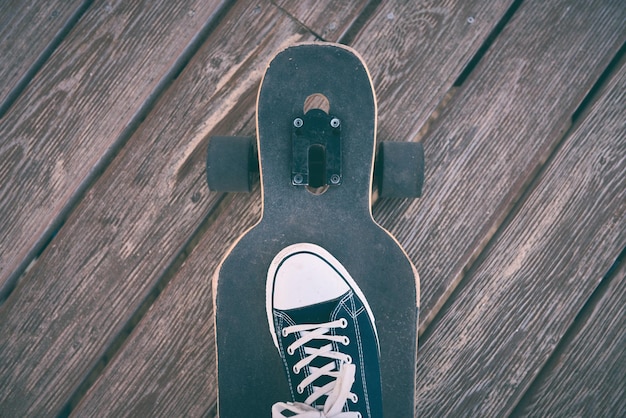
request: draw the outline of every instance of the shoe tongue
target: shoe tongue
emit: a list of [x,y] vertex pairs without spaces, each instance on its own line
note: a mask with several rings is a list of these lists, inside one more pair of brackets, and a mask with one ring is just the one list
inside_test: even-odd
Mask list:
[[[322,324],[336,320],[337,318],[332,317],[337,308],[339,302],[343,295],[338,298],[329,301],[287,311],[288,314],[296,324]],[[309,367],[321,368],[332,362],[336,362],[336,370],[332,371],[338,371],[338,361],[324,357],[316,357],[309,365]],[[316,387],[322,387],[335,379],[328,376],[321,376],[311,384]],[[315,339],[304,345],[313,348],[319,348],[333,343],[327,340],[315,340]],[[323,406],[327,396],[323,396],[311,405],[318,408]],[[301,402],[308,396],[306,392],[296,401]],[[336,333],[331,330],[327,335],[332,335]]]

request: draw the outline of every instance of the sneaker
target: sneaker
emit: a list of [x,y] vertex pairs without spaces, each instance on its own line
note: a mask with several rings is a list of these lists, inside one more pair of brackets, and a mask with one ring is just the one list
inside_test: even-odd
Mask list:
[[271,335],[284,364],[291,392],[292,402],[279,402],[272,407],[272,417],[277,418],[296,416],[301,417],[381,418],[382,414],[382,398],[379,359],[380,352],[377,332],[371,308],[361,290],[340,262],[318,245],[300,243],[285,248],[275,257],[269,268],[266,289],[266,308]]

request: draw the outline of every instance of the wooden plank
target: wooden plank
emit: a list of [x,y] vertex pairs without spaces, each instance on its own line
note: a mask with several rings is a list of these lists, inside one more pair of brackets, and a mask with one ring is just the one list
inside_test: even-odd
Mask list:
[[372,17],[358,33],[352,46],[362,54],[372,75],[378,101],[378,140],[392,140],[415,141],[421,137],[420,132],[448,93],[459,76],[513,4],[513,0],[481,1],[448,0],[436,2],[410,2],[399,0],[381,2]]
[[37,247],[55,232],[65,208],[89,176],[93,176],[115,150],[117,145],[137,121],[142,108],[171,76],[170,72],[187,47],[222,6],[218,0],[208,5],[199,0],[189,0],[181,2],[151,2],[149,7],[137,2],[123,2],[113,5],[104,2],[89,9],[0,122],[0,158],[3,162],[0,173],[0,295],[11,277],[36,255]]
[[626,416],[626,334],[626,310],[623,305],[626,298],[626,263],[622,263],[621,270],[611,278],[603,296],[598,300],[590,316],[567,345],[552,362],[553,366],[541,380],[533,383],[534,390],[523,398],[524,408],[516,408],[516,416]]
[[[201,256],[190,258],[172,280],[131,335],[123,348],[74,410],[78,416],[89,416],[100,415],[105,411],[112,416],[205,416],[206,412],[214,408],[217,400],[217,379],[211,278],[228,249],[219,243],[232,242],[240,235],[239,229],[223,228],[224,223],[251,227],[260,217],[260,190],[258,186],[253,192],[256,199],[248,205],[231,205],[232,210],[224,211],[211,223],[204,236],[211,239],[205,240],[193,252]],[[231,195],[228,199],[240,200],[242,195]]]
[[289,0],[277,0],[273,2],[287,13],[306,27],[320,38],[328,41],[341,39],[346,32],[359,17],[367,5],[369,0],[359,0],[347,2],[339,2],[331,0],[303,0],[294,2]]
[[[485,247],[539,168],[545,161],[569,126],[572,114],[619,48],[626,40],[626,10],[609,1],[592,5],[581,3],[571,4],[565,1],[536,3],[531,1],[523,3],[475,69],[444,110],[425,138],[426,172],[423,198],[416,201],[379,201],[374,209],[375,217],[397,237],[415,262],[421,277],[422,314],[419,325],[422,333],[461,280],[469,267]],[[395,125],[404,126],[400,120]]]
[[[0,357],[6,366],[0,372],[0,379],[12,389],[0,395],[0,402],[19,415],[42,410],[58,411],[102,357],[111,355],[106,348],[125,332],[125,325],[147,299],[168,281],[167,270],[221,196],[207,192],[204,176],[204,156],[208,134],[253,134],[253,108],[260,78],[271,55],[286,45],[302,40],[312,40],[313,36],[275,7],[240,2],[234,6],[215,29],[199,51],[79,205],[0,311],[0,334],[12,336],[0,344]],[[167,371],[165,380],[146,379],[142,387],[132,378],[113,377],[117,384],[104,389],[117,390],[106,402],[95,406],[95,410],[127,411],[129,395],[148,397],[139,410],[163,411],[163,415],[179,415],[184,409],[195,415],[209,406],[215,394],[196,386],[198,376],[182,375],[181,398],[171,398],[174,370],[150,368],[152,361],[178,361],[166,355],[148,359],[144,372]],[[198,362],[191,357],[182,357],[190,368]],[[168,330],[179,326],[167,315]],[[195,325],[209,323],[208,317],[198,317]],[[155,390],[160,392],[159,401],[151,404]],[[210,287],[210,280],[202,275],[200,283]],[[187,402],[187,395],[199,403]],[[166,341],[157,340],[162,348]],[[207,356],[212,349],[204,347]]]
[[[97,43],[92,47],[102,47],[103,61],[112,63],[105,65],[107,73],[94,66],[92,77],[101,78],[93,84],[78,84],[72,89],[68,84],[63,87],[70,90],[64,101],[57,103],[36,103],[37,95],[47,93],[46,88],[54,85],[53,90],[61,88],[54,79],[57,69],[54,65],[41,72],[41,76],[21,104],[17,104],[13,109],[27,108],[32,117],[38,116],[36,110],[27,106],[32,102],[46,115],[38,115],[42,120],[47,119],[52,126],[37,125],[16,127],[25,137],[18,139],[29,143],[32,149],[23,158],[41,159],[46,156],[43,150],[53,142],[64,141],[68,148],[49,152],[63,153],[71,163],[71,155],[87,157],[85,153],[97,151],[102,145],[96,142],[100,140],[106,142],[122,130],[137,108],[158,82],[158,77],[165,75],[178,54],[206,23],[211,13],[216,13],[217,4],[191,16],[188,5],[178,2],[174,9],[168,6],[152,3],[154,7],[131,7],[127,4],[121,4],[113,8],[103,6],[87,17],[73,39],[77,62],[70,62],[72,45],[62,46],[57,53],[61,55],[51,59],[52,63],[58,63],[65,58],[66,71],[80,71],[81,49],[91,49],[86,42],[90,39]],[[79,262],[72,265],[57,276],[54,269],[44,264],[30,282],[26,279],[23,287],[16,290],[16,294],[3,306],[2,313],[3,338],[0,344],[0,357],[4,365],[1,379],[3,388],[11,388],[0,392],[1,402],[4,411],[15,411],[17,416],[29,413],[20,411],[57,411],[73,388],[83,378],[78,374],[62,374],[55,376],[58,365],[49,368],[43,367],[31,356],[34,350],[41,357],[46,357],[53,351],[56,343],[71,345],[65,347],[68,355],[79,355],[82,343],[97,351],[97,341],[90,340],[91,331],[100,335],[101,328],[81,326],[82,314],[75,312],[62,314],[64,304],[72,304],[72,299],[66,297],[68,288],[61,289],[72,282],[64,279],[71,277],[86,277],[76,273],[94,266],[91,262],[106,253],[92,252],[88,242],[77,240],[68,242],[62,253],[54,253],[52,263],[58,268],[62,260],[70,263],[78,258]],[[120,213],[108,212],[105,216],[88,218],[87,223],[92,225],[96,222],[112,234],[116,234]],[[42,293],[32,299],[28,296],[18,297],[19,291],[40,287],[42,283],[60,287],[50,293],[49,298]],[[99,275],[94,273],[90,278],[96,282],[93,286],[81,287],[74,282],[74,291],[89,294],[83,302],[89,304],[95,289],[103,285]],[[4,195],[2,201],[2,231],[4,235],[7,218],[16,218],[4,206],[12,203]],[[67,339],[69,328],[64,328],[69,321],[86,333],[74,340]],[[110,54],[117,54],[122,63],[124,57],[140,60],[134,64],[127,62],[125,68],[112,71],[117,67]],[[157,39],[150,34],[141,35],[143,30],[150,32],[150,26],[165,29],[169,37]],[[116,261],[100,266],[100,275],[116,271]],[[75,363],[70,361],[62,367],[89,368],[89,361],[84,359]],[[61,170],[59,177],[79,175],[73,171],[66,171],[64,166],[54,162]],[[111,71],[117,77],[119,85],[98,84],[107,81]],[[20,246],[19,242],[3,242],[2,256],[9,252],[9,246]],[[101,325],[103,339],[111,335],[110,324]],[[101,35],[105,38],[86,37],[91,24],[96,35]],[[185,22],[185,28],[168,29],[170,24],[177,25],[181,20]],[[8,319],[12,315],[22,318],[21,326]],[[21,216],[37,216],[25,206]],[[47,183],[45,178],[34,178],[30,176],[27,181]],[[97,42],[111,38],[111,45],[107,48]],[[54,137],[69,130],[73,135],[69,138]],[[20,179],[19,174],[4,171],[2,175]],[[73,119],[62,124],[57,113]],[[36,348],[30,343],[39,338],[44,341]],[[84,130],[82,143],[78,139],[79,133],[71,129]],[[63,179],[56,177],[54,186],[58,188]],[[86,95],[85,89],[94,92],[93,99]],[[19,167],[24,170],[35,169],[25,161],[26,167]],[[53,208],[41,207],[43,213],[51,212]],[[81,116],[97,119],[80,122]],[[25,349],[11,350],[12,343],[14,348],[24,344]],[[7,118],[2,121],[4,127],[9,126]],[[26,365],[23,369],[16,364],[21,361]],[[101,99],[102,103],[88,102],[95,99]],[[90,108],[94,114],[84,115]],[[100,126],[103,132],[92,131]],[[136,176],[134,181],[141,182],[140,176]],[[35,149],[44,156],[38,158]],[[115,187],[109,196],[117,194]],[[20,145],[17,137],[12,143]],[[26,125],[29,119],[25,116],[23,121]],[[111,120],[119,115],[121,120]],[[127,251],[123,256],[132,256]],[[31,382],[40,382],[33,387]],[[118,33],[114,38],[112,31]],[[129,72],[122,75],[120,71]]]
[[570,135],[546,168],[511,221],[498,236],[436,323],[421,349],[418,404],[420,416],[439,415],[507,416],[520,398],[573,322],[577,314],[626,244],[626,158],[623,139],[626,134],[626,111],[623,105],[626,98],[626,65],[610,83],[604,96],[594,105],[588,118]]
[[84,0],[75,0],[67,1],[59,0],[42,2],[34,0],[29,1],[17,0],[5,0],[0,5],[0,70],[0,109],[2,109],[10,93],[22,82],[23,78],[29,76],[29,72],[41,59],[45,59],[48,50],[71,22],[76,14],[80,14],[86,3]]

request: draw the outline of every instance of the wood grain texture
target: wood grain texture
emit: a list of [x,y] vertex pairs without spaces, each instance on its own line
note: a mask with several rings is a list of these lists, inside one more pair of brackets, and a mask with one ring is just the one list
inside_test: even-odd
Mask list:
[[[507,416],[546,361],[587,300],[626,244],[626,156],[623,152],[626,132],[624,101],[626,97],[626,65],[611,82],[605,95],[595,103],[589,116],[570,135],[546,168],[511,221],[497,237],[437,322],[421,349],[418,402],[420,415],[479,416]],[[598,416],[612,416],[610,405],[599,406]]]
[[[74,416],[204,416],[217,402],[217,380],[215,360],[215,333],[214,329],[211,278],[228,248],[221,246],[217,249],[218,243],[231,242],[238,238],[240,230],[221,228],[222,223],[236,223],[249,228],[260,216],[260,191],[258,187],[253,191],[257,201],[247,206],[235,206],[234,210],[221,213],[204,233],[211,240],[194,250],[204,256],[191,259],[183,265],[179,273],[169,284],[132,334],[123,348],[73,412]],[[242,195],[230,195],[228,199],[238,199]]]
[[66,1],[60,0],[43,2],[34,0],[25,1],[21,0],[6,0],[0,3],[0,58],[0,108],[5,101],[10,92],[15,88],[30,69],[40,58],[76,11],[80,8],[85,0],[76,0]]
[[[0,312],[0,333],[12,336],[0,349],[5,365],[0,380],[12,388],[0,402],[18,411],[54,410],[63,402],[98,359],[167,269],[221,196],[207,192],[204,176],[204,157],[208,134],[253,133],[253,106],[261,76],[270,57],[278,50],[296,41],[314,39],[303,28],[276,8],[243,2],[236,5],[215,29],[203,47],[178,78],[78,207]],[[213,401],[215,394],[195,385],[206,377],[174,372],[197,367],[198,359],[191,357],[171,358],[162,350],[165,345],[183,340],[154,339],[156,355],[144,364],[141,373],[163,373],[162,362],[183,361],[187,366],[170,368],[163,379],[148,377],[140,387],[132,378],[132,385],[94,386],[95,398],[88,396],[79,410],[113,411],[131,414],[128,404],[138,407],[137,411],[153,411],[166,415],[179,414],[182,409],[196,416]],[[177,325],[169,313],[156,323],[148,322],[148,331],[158,324],[157,335],[165,336],[174,329],[185,332],[190,342],[202,344],[204,355],[212,355],[204,340],[194,340],[198,328]],[[197,407],[187,398],[170,398],[172,381],[181,383],[181,391],[199,403]],[[210,287],[210,277],[200,276],[195,284]],[[213,321],[201,311],[197,325]],[[237,235],[240,229],[226,229],[215,234]],[[202,329],[202,338],[213,338],[213,329]],[[138,373],[136,357],[132,357],[131,374]],[[28,387],[30,378],[37,382],[34,388]],[[157,403],[153,403],[155,392],[159,392]],[[211,300],[202,298],[200,302],[206,305]],[[213,259],[204,252],[201,259]],[[151,349],[144,345],[142,353]],[[130,341],[125,347],[134,348]]]
[[[217,82],[225,71],[216,60],[194,68],[192,77],[201,78],[205,82],[203,90],[183,90],[177,105],[155,119],[166,123],[154,123],[156,130],[144,131],[136,141],[143,147],[131,148],[124,156],[134,161],[128,163],[132,169],[122,168],[124,175],[115,173],[103,176],[105,187],[95,188],[86,197],[84,210],[68,221],[67,227],[75,222],[83,228],[81,233],[59,232],[60,241],[53,242],[34,269],[24,279],[0,311],[3,338],[0,342],[1,382],[0,402],[3,411],[19,416],[35,413],[55,414],[102,353],[107,344],[119,331],[133,309],[124,299],[117,299],[118,291],[137,301],[141,299],[154,281],[145,280],[146,276],[154,278],[163,272],[153,265],[137,266],[140,251],[153,254],[152,262],[165,264],[172,259],[206,211],[206,206],[196,205],[208,193],[194,195],[196,190],[205,190],[201,161],[197,165],[196,178],[186,179],[185,165],[190,137],[199,141],[204,135],[202,123],[210,123],[210,117],[188,111],[200,102],[215,96],[215,90],[223,88]],[[179,180],[184,184],[173,195],[187,211],[199,210],[196,219],[188,219],[177,237],[148,202],[140,203],[140,196],[147,196],[165,206],[171,217],[179,216],[178,208],[167,206],[165,196]],[[232,54],[224,57],[224,65],[234,70],[238,59],[246,59]],[[161,152],[169,153],[170,160],[157,159],[155,165],[148,164]],[[141,239],[152,233],[163,233],[163,229],[168,230],[160,239]],[[111,321],[110,311],[121,308],[119,321]],[[187,124],[186,113],[203,120]],[[121,129],[124,121],[117,121],[110,129]],[[158,15],[154,9],[142,8],[141,15],[152,12]],[[121,184],[127,185],[125,194],[120,193]],[[153,228],[145,223],[151,220],[158,225]],[[190,131],[175,131],[182,125]],[[159,191],[144,186],[149,182]],[[116,203],[106,199],[122,198]],[[210,57],[220,60],[220,53]],[[49,111],[54,114],[58,109],[51,107]],[[146,151],[145,142],[153,152]],[[150,23],[143,18],[143,25]]]
[[622,268],[612,277],[603,297],[599,300],[590,316],[574,337],[558,355],[554,362],[554,366],[540,381],[533,384],[536,390],[524,397],[524,407],[517,410],[515,416],[611,416],[620,417],[626,415],[626,383],[624,379],[626,375],[626,310],[623,305],[626,298],[626,264],[622,262]]
[[26,257],[33,257],[32,253],[39,241],[54,233],[55,222],[69,201],[102,158],[114,148],[129,124],[175,64],[178,58],[211,17],[219,11],[221,4],[217,1],[208,5],[199,0],[178,2],[160,1],[144,3],[140,2],[101,3],[90,8],[32,81],[0,122],[0,159],[3,163],[0,172],[0,290]]
[[416,264],[421,277],[422,314],[420,324],[422,331],[427,327],[463,277],[467,269],[483,250],[539,168],[558,143],[569,125],[572,114],[626,38],[623,22],[626,17],[626,9],[610,1],[592,5],[580,3],[574,5],[565,1],[536,3],[531,1],[523,3],[462,87],[458,91],[425,138],[426,173],[423,198],[415,201],[379,201],[374,209],[375,217],[398,238]]
[[[378,140],[415,141],[419,139],[419,133],[460,74],[507,11],[513,2],[512,0],[481,1],[446,0],[442,1],[423,1],[415,2],[398,0],[381,2],[372,17],[358,33],[352,46],[363,55],[372,76],[378,99]],[[467,21],[470,17],[474,19],[472,24]]]
[[355,0],[348,2],[341,2],[330,0],[302,0],[298,1],[286,0],[273,0],[273,2],[285,12],[305,26],[317,36],[324,40],[329,41],[337,40],[341,38],[362,13],[369,0]]

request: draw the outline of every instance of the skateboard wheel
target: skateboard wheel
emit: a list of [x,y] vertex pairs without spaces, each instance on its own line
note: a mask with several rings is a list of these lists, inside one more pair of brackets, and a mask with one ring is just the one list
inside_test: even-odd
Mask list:
[[421,142],[398,142],[384,141],[379,144],[375,167],[375,177],[378,190],[379,196],[383,198],[403,198],[420,197],[422,193],[422,188],[424,180],[424,152]]
[[208,186],[211,191],[228,192],[250,192],[254,182],[255,174],[258,173],[258,165],[255,147],[255,140],[251,137],[230,137],[219,136],[210,138],[208,146],[206,162],[206,173]]

